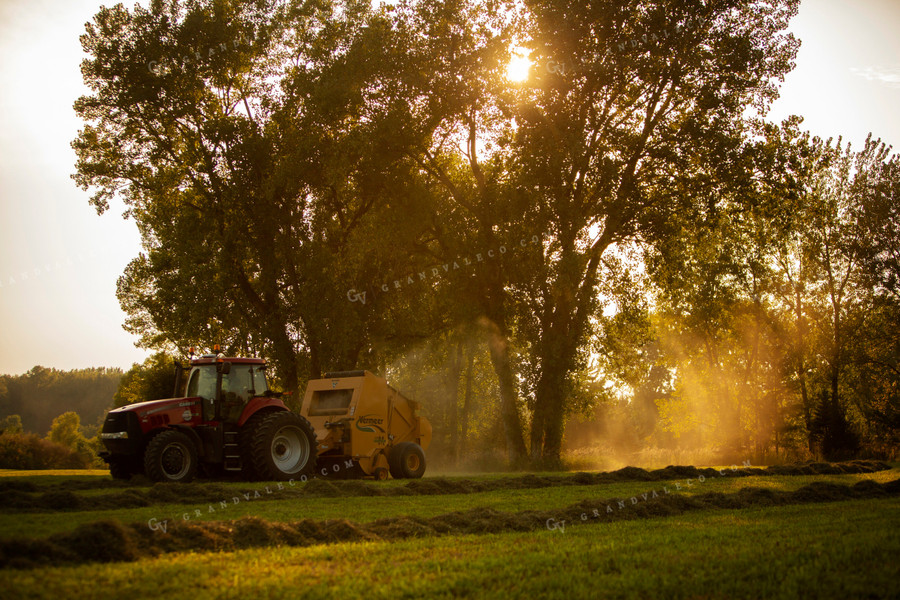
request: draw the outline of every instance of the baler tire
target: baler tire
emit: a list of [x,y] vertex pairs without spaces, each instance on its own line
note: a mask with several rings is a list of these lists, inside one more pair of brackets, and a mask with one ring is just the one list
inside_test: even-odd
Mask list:
[[[192,440],[184,433],[174,429],[170,429],[155,435],[150,441],[145,452],[144,459],[145,471],[148,478],[157,482],[174,482],[187,483],[193,479],[197,471],[199,460],[198,452]],[[181,465],[177,461],[179,454],[181,459]]]
[[295,413],[284,411],[280,411],[265,415],[252,434],[250,452],[252,468],[262,480],[286,481],[304,476],[311,477],[316,466],[317,444],[315,431],[307,419]]
[[421,478],[424,474],[426,467],[424,451],[419,445],[412,442],[403,442],[393,447],[388,456],[388,460],[391,475],[396,479],[407,478],[414,479]]

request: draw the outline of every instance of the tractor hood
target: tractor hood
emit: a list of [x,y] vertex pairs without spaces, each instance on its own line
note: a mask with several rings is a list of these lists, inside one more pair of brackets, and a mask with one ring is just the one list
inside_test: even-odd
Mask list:
[[139,417],[145,417],[160,412],[170,410],[181,407],[193,407],[201,398],[171,398],[169,399],[161,399],[131,404],[111,410],[110,414],[117,413],[132,412],[136,412]]

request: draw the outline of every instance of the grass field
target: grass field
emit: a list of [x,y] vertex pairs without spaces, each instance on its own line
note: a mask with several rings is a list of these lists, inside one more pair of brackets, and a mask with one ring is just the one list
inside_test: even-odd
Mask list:
[[[0,555],[14,552],[17,537],[32,554],[47,536],[71,540],[104,518],[121,523],[139,560],[102,563],[103,551],[79,565],[0,569],[0,595],[4,598],[337,598],[504,597],[759,598],[763,597],[878,598],[900,597],[900,495],[896,490],[900,471],[895,464],[890,470],[857,474],[731,477],[577,485],[578,479],[557,478],[544,487],[449,493],[456,478],[433,479],[447,489],[421,487],[427,493],[406,495],[405,482],[385,482],[383,490],[404,495],[323,497],[316,494],[332,490],[308,484],[286,485],[217,482],[196,487],[195,493],[224,494],[225,507],[213,502],[156,502],[148,506],[99,510],[17,510],[0,514]],[[102,502],[106,494],[151,493],[153,486],[105,487],[108,475],[0,473],[0,480],[33,483],[21,497],[66,491],[90,502]],[[212,536],[192,551],[176,552],[181,546],[160,542],[170,536],[179,543],[201,534]],[[625,520],[602,521],[591,517],[591,506],[602,511],[613,509]],[[347,530],[356,541],[328,543],[330,533]],[[507,476],[466,477],[465,481],[521,481]],[[336,494],[357,494],[361,487],[338,486]],[[150,531],[149,520],[167,523],[167,531]],[[143,547],[163,548],[158,556],[144,555]],[[310,536],[287,544],[298,531],[308,531]],[[273,494],[252,495],[268,486]],[[659,500],[641,500],[656,491]],[[662,517],[672,507],[683,512]]]

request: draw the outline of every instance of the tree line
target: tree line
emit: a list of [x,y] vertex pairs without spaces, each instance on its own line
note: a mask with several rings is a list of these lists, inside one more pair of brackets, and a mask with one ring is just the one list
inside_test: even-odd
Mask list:
[[36,366],[23,375],[0,375],[0,468],[27,469],[81,468],[102,466],[97,454],[100,450],[99,432],[107,410],[111,409],[123,372],[114,368],[91,368],[66,371]]
[[92,426],[100,424],[107,410],[112,407],[113,399],[123,375],[122,370],[117,368],[97,368],[77,369],[68,371],[38,366],[21,375],[0,375],[0,418],[18,414],[20,426],[24,431],[44,435],[49,431],[54,420],[64,412],[76,412],[85,424]]
[[[82,36],[84,81],[92,91],[74,104],[85,125],[73,143],[78,159],[74,178],[102,214],[114,199],[139,226],[146,249],[131,261],[118,283],[118,298],[142,346],[183,356],[189,346],[225,345],[227,353],[266,356],[281,387],[298,393],[305,381],[331,370],[366,368],[386,375],[429,405],[443,450],[451,457],[492,452],[513,463],[559,464],[569,422],[579,415],[594,414],[601,437],[626,447],[702,448],[753,455],[891,453],[897,442],[897,157],[875,139],[858,149],[803,133],[797,118],[775,126],[762,119],[800,44],[786,29],[797,0],[645,1],[611,2],[412,0],[384,6],[362,1],[259,0],[252,2],[157,0],[148,8],[102,8]],[[527,82],[511,82],[505,67],[524,48],[534,65]],[[148,63],[224,45],[231,50],[149,70]]]

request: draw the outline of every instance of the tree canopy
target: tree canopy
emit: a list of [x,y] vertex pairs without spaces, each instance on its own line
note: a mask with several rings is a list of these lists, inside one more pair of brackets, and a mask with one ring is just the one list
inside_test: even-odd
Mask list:
[[[896,433],[896,399],[888,383],[897,364],[896,338],[864,344],[860,335],[898,315],[896,228],[876,225],[896,216],[897,159],[875,141],[859,152],[801,134],[796,118],[777,126],[761,120],[798,52],[799,41],[786,31],[799,0],[538,1],[410,0],[387,5],[360,1],[257,0],[253,2],[156,0],[148,6],[102,8],[82,36],[84,80],[92,91],[74,105],[85,124],[73,144],[78,157],[75,178],[100,213],[117,197],[141,230],[144,248],[120,277],[118,293],[130,330],[145,347],[181,354],[191,345],[223,344],[230,354],[261,354],[270,359],[283,387],[293,390],[327,370],[370,368],[429,391],[452,455],[465,444],[472,414],[488,405],[472,389],[493,399],[494,445],[510,459],[559,464],[568,420],[592,412],[633,415],[635,444],[701,445],[738,452],[833,447],[859,436],[882,443]],[[510,59],[524,53],[532,64],[529,78],[517,84],[506,75]],[[487,363],[496,381],[483,379]]]

